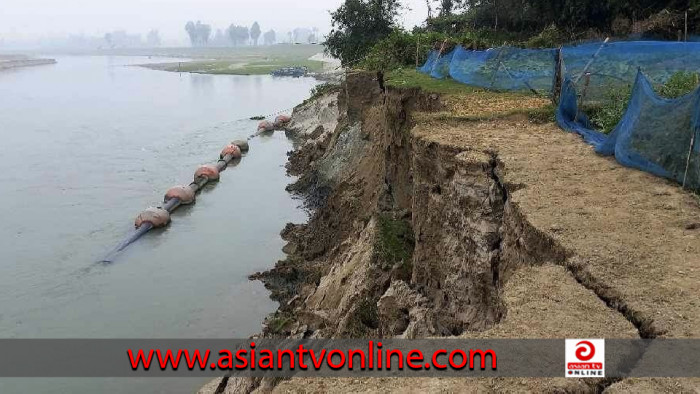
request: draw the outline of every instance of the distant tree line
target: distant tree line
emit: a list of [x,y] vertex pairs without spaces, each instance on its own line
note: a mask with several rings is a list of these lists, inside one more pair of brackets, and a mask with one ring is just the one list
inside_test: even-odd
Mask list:
[[[278,42],[279,38],[275,30],[269,30],[263,33],[259,23],[255,22],[249,27],[240,25],[232,24],[224,30],[220,29],[216,30],[212,38],[212,30],[211,26],[200,21],[195,22],[190,21],[185,25],[185,29],[188,34],[191,45],[195,47],[202,46],[234,46],[257,45],[261,42],[261,37],[263,45],[272,45]],[[318,28],[297,28],[287,34],[289,42],[300,43],[315,43],[320,40]]]
[[549,27],[555,27],[562,32],[566,39],[575,39],[595,32],[620,36],[631,34],[646,34],[668,39],[677,39],[680,32],[685,33],[685,14],[688,13],[688,29],[690,33],[697,33],[700,25],[700,0],[672,0],[668,1],[648,0],[436,0],[434,6],[439,12],[435,15],[430,15],[426,22],[428,29],[448,33],[461,33],[469,30],[490,29],[526,35],[540,32]]
[[325,41],[326,52],[340,59],[344,65],[356,65],[368,57],[372,67],[379,68],[413,64],[432,47],[462,45],[466,48],[479,49],[504,45],[527,47],[551,47],[577,40],[599,39],[604,37],[679,40],[689,36],[700,33],[700,0],[425,0],[428,10],[426,22],[409,32],[400,27],[397,17],[402,7],[401,0],[344,0],[340,7],[332,13],[332,29]]
[[131,34],[122,29],[106,33],[102,38],[103,43],[99,43],[101,47],[105,47],[113,49],[116,48],[132,48],[148,46],[149,47],[159,47],[161,44],[161,39],[158,30],[152,30],[148,32],[145,42],[139,34]]

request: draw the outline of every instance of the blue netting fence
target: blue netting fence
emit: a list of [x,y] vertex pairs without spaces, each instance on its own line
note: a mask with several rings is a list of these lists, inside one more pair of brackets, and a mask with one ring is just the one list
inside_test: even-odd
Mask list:
[[[563,70],[560,99],[556,114],[558,124],[565,130],[579,134],[602,155],[614,155],[621,164],[675,180],[693,189],[700,189],[700,90],[676,99],[661,98],[654,92],[653,85],[664,83],[676,72],[700,72],[700,42],[676,42],[638,41],[633,42],[593,43],[564,47],[560,51]],[[506,47],[479,51],[467,50],[459,46],[446,53],[433,51],[419,71],[440,79],[449,77],[464,84],[495,90],[514,91],[534,91],[548,95],[556,85],[557,49],[532,50]],[[612,90],[633,86],[631,98],[623,118],[614,130],[608,135],[596,130],[581,107],[581,103],[594,104],[610,99]]]

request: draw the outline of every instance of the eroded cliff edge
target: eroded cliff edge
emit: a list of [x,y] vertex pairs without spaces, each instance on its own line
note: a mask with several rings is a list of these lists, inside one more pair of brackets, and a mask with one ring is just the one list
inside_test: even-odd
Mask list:
[[[295,150],[290,153],[288,170],[300,179],[288,188],[303,197],[312,213],[308,224],[290,224],[283,230],[288,258],[270,271],[252,276],[264,282],[282,307],[265,322],[263,335],[300,338],[331,337],[426,337],[445,336],[515,338],[602,337],[611,338],[697,337],[700,333],[699,274],[700,233],[693,224],[700,216],[699,201],[674,185],[595,155],[583,142],[546,122],[534,122],[524,113],[476,119],[454,115],[454,99],[412,89],[384,88],[373,74],[349,74],[341,88],[296,108],[288,133],[295,141]],[[661,379],[583,381],[559,379],[483,379],[477,380],[417,379],[409,383],[417,391],[491,391],[512,390],[597,392],[657,390],[693,392],[698,389],[698,381]],[[395,384],[386,379],[296,379],[280,382],[233,378],[218,385],[221,392],[280,391],[390,391]],[[472,96],[469,111],[480,113],[489,98]],[[526,101],[512,98],[513,108]]]

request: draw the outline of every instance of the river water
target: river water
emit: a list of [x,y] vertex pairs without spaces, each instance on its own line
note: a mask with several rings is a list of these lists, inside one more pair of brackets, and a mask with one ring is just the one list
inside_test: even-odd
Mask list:
[[[169,229],[152,232],[121,255],[113,265],[95,263],[132,230],[134,217],[145,207],[158,204],[169,186],[189,183],[197,165],[215,161],[226,142],[253,134],[257,123],[246,118],[292,107],[307,97],[316,80],[245,76],[181,74],[158,71],[132,66],[157,60],[136,57],[58,57],[58,64],[0,72],[0,273],[0,338],[243,338],[259,331],[262,318],[276,307],[260,283],[247,281],[247,275],[270,267],[283,256],[279,233],[286,223],[304,221],[304,212],[283,188],[290,182],[283,167],[292,144],[280,133],[251,140],[251,151],[238,166],[225,171],[219,184],[205,189],[194,206],[178,210]],[[196,379],[0,379],[0,392],[192,392],[203,382]]]

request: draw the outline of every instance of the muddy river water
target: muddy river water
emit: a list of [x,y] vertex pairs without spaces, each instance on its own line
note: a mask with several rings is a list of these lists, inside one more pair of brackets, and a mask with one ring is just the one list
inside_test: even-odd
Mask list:
[[[250,154],[236,167],[223,172],[221,183],[205,189],[196,205],[176,211],[169,229],[152,232],[109,265],[95,263],[132,229],[134,216],[146,207],[159,203],[165,190],[174,185],[189,183],[197,165],[214,161],[226,142],[251,135],[258,123],[245,118],[292,107],[307,97],[316,80],[249,76],[222,76],[169,73],[132,66],[160,59],[129,57],[58,57],[58,64],[0,72],[0,291],[0,338],[242,338],[258,331],[262,318],[276,307],[260,283],[247,281],[248,274],[271,267],[282,256],[279,232],[287,222],[303,222],[305,215],[284,188],[290,181],[283,167],[292,144],[281,133],[252,140]],[[0,379],[0,392],[193,392],[203,381],[194,379],[36,379]]]

